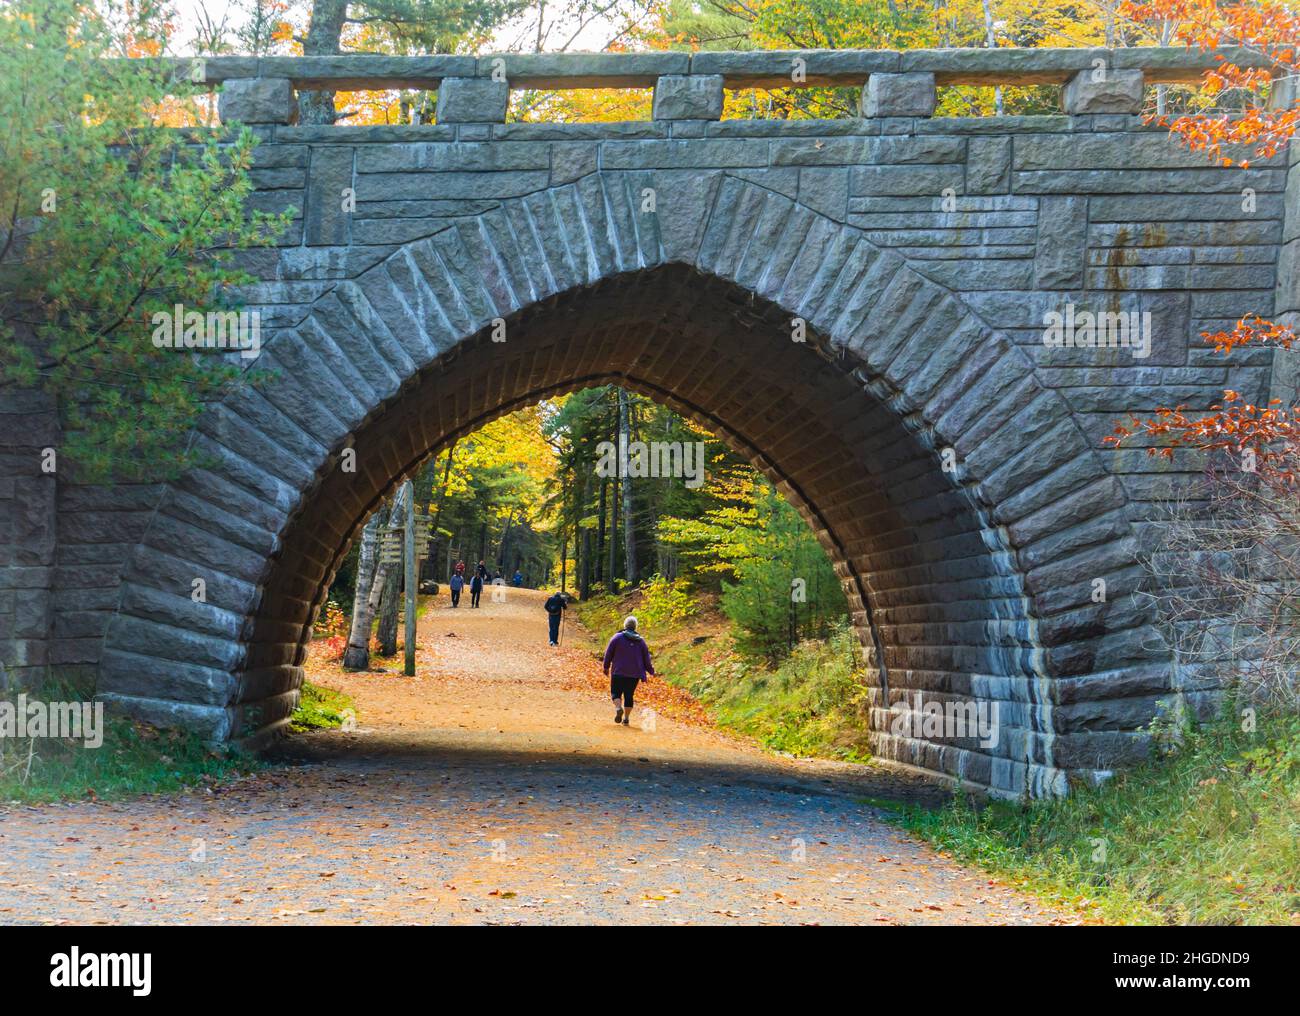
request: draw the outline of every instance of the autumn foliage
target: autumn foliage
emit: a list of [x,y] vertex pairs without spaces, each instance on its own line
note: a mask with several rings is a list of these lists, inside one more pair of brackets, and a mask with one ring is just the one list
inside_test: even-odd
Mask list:
[[[1204,152],[1209,159],[1225,166],[1249,167],[1252,158],[1269,158],[1282,150],[1300,126],[1300,105],[1296,100],[1296,80],[1300,70],[1300,15],[1278,0],[1259,0],[1224,6],[1212,0],[1155,0],[1125,5],[1124,13],[1138,24],[1172,26],[1172,40],[1216,54],[1218,63],[1204,74],[1200,90],[1208,105],[1200,110],[1160,121],[1191,150]],[[1176,447],[1239,454],[1247,470],[1258,469],[1289,484],[1295,481],[1300,461],[1300,407],[1283,407],[1279,399],[1258,407],[1230,389],[1207,413],[1189,411],[1187,406],[1158,409],[1154,416],[1118,426],[1107,442],[1116,446],[1139,434],[1158,439],[1159,446],[1148,448],[1148,454],[1172,457]],[[1202,332],[1202,338],[1223,355],[1248,344],[1291,348],[1297,338],[1294,327],[1248,313],[1230,330]],[[1229,91],[1245,92],[1253,101],[1242,110],[1219,109],[1212,105]],[[1288,102],[1265,105],[1258,100],[1263,92],[1287,87]],[[1235,46],[1236,64],[1221,51]]]

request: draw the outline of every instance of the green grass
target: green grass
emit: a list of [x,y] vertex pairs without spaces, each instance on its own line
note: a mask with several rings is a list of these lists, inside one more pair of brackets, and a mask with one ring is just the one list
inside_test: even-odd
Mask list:
[[674,645],[661,654],[662,668],[669,678],[705,704],[716,724],[754,738],[769,749],[804,757],[822,757],[861,762],[869,760],[866,688],[854,667],[856,640],[848,630],[839,630],[827,642],[802,642],[788,658],[773,668],[729,653],[710,662],[706,657],[707,643]]
[[112,799],[141,794],[166,792],[210,784],[260,768],[258,760],[234,749],[211,747],[191,733],[161,730],[120,717],[105,716],[103,744],[91,749],[78,742],[46,738],[9,738],[0,740],[0,800],[33,803],[82,798]]
[[1003,876],[1048,899],[1079,907],[1108,922],[1151,924],[1300,924],[1300,721],[1292,716],[1264,722],[1252,735],[1224,722],[1188,732],[1174,755],[1121,774],[1099,788],[1075,791],[1070,798],[1022,805],[995,802],[977,810],[963,799],[940,811],[886,805],[908,829],[957,858]]
[[[860,658],[860,646],[847,626],[837,630],[829,640],[799,643],[792,655],[775,667],[736,654],[726,621],[702,606],[695,616],[685,617],[678,610],[671,620],[642,628],[655,653],[656,669],[665,679],[691,693],[705,706],[715,724],[754,738],[769,749],[807,757],[823,757],[860,762],[868,761],[866,688],[855,664]],[[635,593],[621,596],[601,596],[577,605],[579,620],[597,635],[615,632],[627,613],[650,614]]]
[[[1078,908],[1089,920],[1143,924],[1300,924],[1300,718],[1290,715],[1260,719],[1258,731],[1246,732],[1226,721],[1183,732],[1174,750],[1140,767],[1119,773],[1100,787],[1075,789],[1069,798],[1026,803],[986,802],[974,806],[963,794],[943,810],[874,801],[889,818],[962,862],[980,867],[1053,903]],[[776,669],[748,662],[735,653],[723,620],[707,613],[701,622],[647,632],[661,674],[703,702],[718,725],[752,736],[771,749],[802,755],[868,762],[866,703],[860,675],[855,675],[856,642],[847,631],[824,643],[804,643]],[[584,623],[598,633],[614,630],[637,601],[627,596],[598,598],[577,608]]]
[[[0,802],[38,803],[81,798],[114,799],[143,794],[172,792],[215,783],[256,771],[265,765],[256,757],[231,746],[212,746],[190,732],[159,729],[121,716],[104,715],[103,743],[94,749],[72,739],[0,737]],[[291,729],[298,731],[340,727],[353,703],[349,696],[320,686],[304,684],[299,708],[294,715]],[[80,701],[81,694],[72,689],[51,684],[42,693],[26,692],[28,701],[39,698],[49,701]],[[14,702],[16,693],[5,697]]]
[[322,729],[333,729],[342,727],[349,714],[353,720],[356,716],[355,704],[352,698],[344,693],[305,681],[300,692],[299,704],[291,719],[290,729],[296,733]]

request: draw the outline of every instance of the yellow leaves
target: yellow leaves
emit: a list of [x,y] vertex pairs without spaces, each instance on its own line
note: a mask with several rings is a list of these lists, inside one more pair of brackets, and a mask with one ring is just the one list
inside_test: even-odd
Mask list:
[[570,91],[527,91],[518,93],[513,97],[510,119],[525,122],[620,122],[649,120],[652,95],[652,89],[578,89]]

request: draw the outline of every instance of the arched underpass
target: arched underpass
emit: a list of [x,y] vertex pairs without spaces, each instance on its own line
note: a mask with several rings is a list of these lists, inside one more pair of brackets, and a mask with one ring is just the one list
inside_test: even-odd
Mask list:
[[[19,398],[14,411],[36,423],[5,460],[6,580],[25,595],[3,658],[17,672],[85,668],[101,696],[142,716],[223,739],[268,737],[292,708],[310,617],[364,515],[441,443],[527,400],[605,380],[633,387],[699,418],[754,460],[807,517],[841,574],[871,664],[878,754],[1013,794],[1051,792],[1145,756],[1146,726],[1175,682],[1132,592],[1140,583],[1139,546],[1159,525],[1153,508],[1184,477],[1151,468],[1140,449],[1104,450],[1099,440],[1117,417],[1175,400],[1208,407],[1228,385],[1261,405],[1280,383],[1267,356],[1208,368],[1195,334],[1251,310],[1294,311],[1294,280],[1277,269],[1297,242],[1285,209],[1287,153],[1233,171],[1209,165],[1140,121],[1142,85],[1196,80],[1208,56],[1159,49],[1001,52],[808,53],[809,83],[874,84],[866,117],[840,121],[719,121],[723,88],[770,85],[773,53],[507,56],[503,84],[488,57],[206,61],[207,80],[224,81],[223,115],[252,124],[260,139],[253,205],[293,211],[293,227],[277,249],[245,252],[249,305],[263,313],[266,383],[209,409],[189,436],[208,461],[175,484],[99,489],[36,471],[52,411]],[[291,125],[293,88],[436,86],[449,98],[436,126],[358,128]],[[617,124],[504,123],[509,88],[575,87],[654,85],[662,94],[652,122]],[[996,81],[1064,84],[1063,116],[933,118],[935,87]],[[996,747],[895,733],[887,709],[919,693],[941,701],[998,703],[1002,731]],[[1144,349],[1046,346],[1043,315],[1075,308],[1151,315]],[[1085,79],[1099,57],[1117,69],[1094,89]],[[1241,187],[1257,193],[1256,212],[1242,218]],[[205,579],[207,603],[190,600],[194,579]],[[807,322],[807,342],[792,341],[793,320]],[[340,469],[352,446],[359,472]],[[507,341],[490,342],[498,319]]]
[[[916,276],[874,281],[868,305],[884,300],[892,312],[863,318],[856,342],[878,321],[882,339],[904,345],[920,334],[941,339],[917,349],[909,380],[932,370],[937,389],[925,409],[949,427],[945,441],[887,377],[812,329],[801,343],[792,338],[792,313],[740,286],[683,264],[621,273],[532,304],[506,318],[504,343],[482,329],[416,373],[386,399],[377,399],[382,367],[374,357],[395,339],[379,318],[337,317],[341,303],[299,325],[294,344],[272,345],[274,386],[205,421],[201,449],[223,459],[227,480],[207,471],[182,483],[171,503],[192,518],[209,508],[233,516],[231,525],[204,547],[184,538],[164,512],[147,542],[123,614],[110,630],[100,694],[126,699],[155,699],[164,670],[174,697],[199,714],[217,737],[264,738],[286,720],[296,699],[311,624],[335,569],[367,515],[433,452],[497,416],[548,395],[600,383],[621,383],[700,421],[759,466],[809,521],[841,577],[872,669],[873,749],[885,757],[956,776],[1005,794],[1061,792],[1068,771],[1090,778],[1099,766],[1080,756],[1079,734],[1058,725],[1053,679],[1051,650],[1067,639],[1087,644],[1105,632],[1108,614],[1131,626],[1127,604],[1087,606],[1088,581],[1080,576],[1080,607],[1044,630],[1005,527],[994,524],[972,467],[986,445],[1017,449],[1028,462],[1059,461],[1040,441],[1074,438],[1068,415],[1053,420],[1051,392],[1028,404],[1038,414],[1035,434],[1014,406],[974,402],[982,378],[1016,355],[1013,349],[960,321],[941,293]],[[897,731],[890,704],[915,705],[917,691],[925,701],[973,701],[997,709],[997,743]],[[215,666],[227,648],[217,629],[233,632],[221,605],[263,562],[256,608],[229,643],[232,680],[223,684]],[[284,454],[312,435],[346,428],[306,486],[294,490]],[[267,504],[293,505],[272,555],[261,555],[250,531],[233,518],[267,515]],[[178,603],[164,590],[183,550],[208,586],[208,604]],[[181,665],[172,648],[178,631],[188,650],[212,654],[208,666]],[[1056,519],[1051,505],[1038,509],[1044,526],[1070,532],[1078,520]],[[343,448],[351,448],[357,471],[341,468]],[[1071,753],[1063,766],[1056,756],[1062,733]],[[1001,455],[988,463],[994,473],[1008,464]],[[945,456],[962,464],[945,471]]]

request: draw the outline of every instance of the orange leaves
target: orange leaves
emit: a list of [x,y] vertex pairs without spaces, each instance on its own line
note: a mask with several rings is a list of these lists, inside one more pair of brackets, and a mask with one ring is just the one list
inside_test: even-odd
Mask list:
[[[1186,406],[1157,409],[1153,418],[1141,419],[1133,415],[1130,425],[1119,425],[1104,442],[1114,448],[1139,435],[1161,440],[1161,447],[1148,447],[1147,454],[1172,458],[1175,448],[1181,447],[1203,451],[1221,451],[1236,454],[1250,452],[1257,468],[1289,483],[1293,482],[1297,469],[1296,456],[1300,451],[1300,419],[1295,410],[1281,409],[1279,399],[1262,408],[1246,402],[1237,391],[1230,389],[1224,391],[1224,403],[1213,405],[1206,414],[1188,415]],[[1233,331],[1203,332],[1204,341],[1215,344],[1216,351],[1225,354],[1242,345],[1273,344],[1289,350],[1298,337],[1290,327],[1268,321],[1255,314],[1239,319]]]
[[1291,484],[1296,478],[1296,454],[1300,446],[1300,421],[1292,411],[1281,407],[1280,400],[1273,400],[1266,406],[1257,406],[1245,401],[1237,391],[1227,390],[1222,404],[1213,405],[1206,415],[1189,415],[1186,406],[1158,409],[1153,418],[1142,419],[1131,417],[1131,426],[1119,425],[1104,443],[1116,447],[1138,434],[1160,439],[1164,445],[1147,449],[1147,454],[1172,458],[1176,446],[1205,451],[1220,451],[1238,455],[1249,453],[1252,469]]
[[1213,160],[1225,166],[1237,165],[1248,169],[1250,159],[1235,159],[1224,152],[1225,148],[1240,146],[1254,146],[1256,157],[1267,158],[1275,155],[1300,128],[1300,108],[1277,110],[1250,108],[1235,116],[1199,114],[1179,117],[1174,121],[1161,121],[1193,151],[1203,151]]
[[[1173,26],[1172,40],[1207,51],[1234,45],[1262,57],[1267,65],[1255,67],[1238,66],[1218,53],[1218,66],[1204,72],[1202,90],[1211,97],[1238,89],[1258,95],[1275,79],[1300,73],[1300,13],[1278,0],[1255,0],[1221,7],[1215,0],[1154,0],[1148,3],[1126,3],[1120,13],[1134,21]],[[1203,151],[1220,164],[1247,166],[1249,161],[1231,158],[1223,150],[1235,146],[1253,146],[1257,157],[1266,158],[1276,154],[1300,126],[1300,110],[1293,101],[1291,108],[1268,110],[1257,106],[1239,112],[1183,116],[1166,125],[1194,151]]]
[[1120,7],[1121,17],[1158,26],[1167,22],[1172,28],[1172,41],[1204,49],[1235,45],[1265,54],[1278,65],[1294,64],[1297,47],[1300,43],[1300,15],[1292,6],[1278,0],[1255,0],[1229,5],[1213,0],[1152,0],[1145,3],[1126,3]]
[[[1300,11],[1281,0],[1252,0],[1225,6],[1214,0],[1152,0],[1144,3],[1124,3],[1119,13],[1133,21],[1172,28],[1172,41],[1210,51],[1233,45],[1263,58],[1264,66],[1243,67],[1216,53],[1218,64],[1203,75],[1203,92],[1214,97],[1236,89],[1258,94],[1281,78],[1300,74]],[[1189,415],[1186,406],[1158,409],[1151,419],[1132,417],[1129,425],[1119,425],[1104,443],[1116,447],[1139,435],[1158,440],[1162,446],[1148,448],[1148,454],[1171,458],[1177,447],[1242,454],[1249,468],[1291,485],[1300,469],[1300,409],[1283,409],[1276,399],[1265,407],[1251,405],[1236,391],[1226,390],[1223,403],[1212,406],[1208,412]],[[1196,113],[1160,121],[1192,151],[1204,152],[1210,160],[1225,166],[1249,167],[1250,161],[1228,153],[1233,149],[1252,146],[1256,157],[1267,158],[1277,154],[1300,129],[1300,106],[1293,100],[1289,108],[1265,109],[1260,103],[1235,113]],[[1297,337],[1294,329],[1252,314],[1242,317],[1231,331],[1205,332],[1201,336],[1223,355],[1246,345],[1276,345],[1290,350]]]
[[1217,352],[1227,354],[1238,346],[1254,343],[1259,344],[1273,344],[1285,349],[1290,349],[1297,338],[1295,331],[1291,327],[1266,320],[1258,315],[1252,314],[1239,320],[1232,331],[1203,332],[1202,336],[1206,341],[1214,344]]

